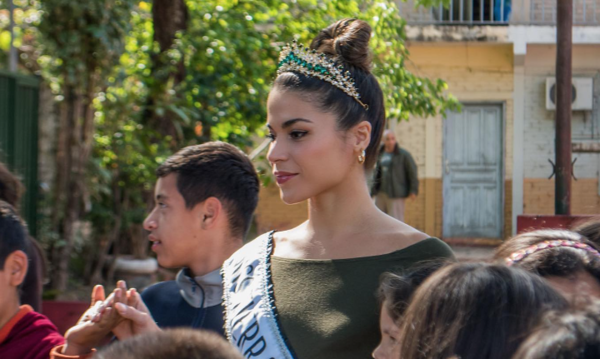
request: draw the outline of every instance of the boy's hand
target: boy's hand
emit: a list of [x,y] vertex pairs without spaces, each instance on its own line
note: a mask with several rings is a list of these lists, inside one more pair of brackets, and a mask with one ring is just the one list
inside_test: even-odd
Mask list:
[[101,285],[96,285],[92,292],[92,301],[90,307],[82,316],[77,324],[69,329],[65,335],[65,345],[63,349],[63,354],[70,355],[81,355],[90,353],[110,331],[123,320],[112,306],[118,303],[123,303],[126,299],[125,294],[122,290],[118,288],[106,299],[104,289]]
[[126,319],[114,328],[113,332],[119,340],[123,340],[139,334],[161,330],[154,321],[149,311],[138,292],[134,289],[127,290],[126,284],[124,281],[120,281],[116,284],[118,288],[127,293],[127,298],[126,302],[116,303],[114,308],[117,310],[121,317]]

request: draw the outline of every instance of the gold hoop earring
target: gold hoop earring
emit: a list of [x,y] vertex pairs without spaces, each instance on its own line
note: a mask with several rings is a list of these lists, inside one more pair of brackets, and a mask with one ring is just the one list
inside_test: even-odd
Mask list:
[[363,164],[364,163],[366,158],[366,154],[365,150],[362,150],[361,154],[358,157],[358,162],[359,164]]

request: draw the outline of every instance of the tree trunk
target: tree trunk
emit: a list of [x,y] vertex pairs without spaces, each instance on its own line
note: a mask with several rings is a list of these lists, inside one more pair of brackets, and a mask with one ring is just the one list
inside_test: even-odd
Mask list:
[[183,58],[178,62],[173,70],[169,70],[170,65],[169,60],[165,55],[168,50],[172,48],[177,33],[187,29],[188,15],[187,7],[184,0],[154,0],[152,10],[154,32],[153,38],[159,45],[159,54],[154,54],[151,58],[152,64],[151,69],[153,78],[155,82],[153,87],[150,91],[145,108],[143,117],[154,130],[163,135],[170,135],[174,140],[172,144],[176,147],[178,136],[177,130],[173,123],[173,116],[167,112],[160,117],[157,113],[155,107],[163,105],[169,101],[166,99],[167,93],[167,87],[169,84],[176,85],[182,82],[185,77],[185,67]]
[[113,174],[113,179],[112,188],[113,200],[114,222],[111,231],[106,235],[102,236],[98,244],[97,253],[97,260],[89,281],[90,284],[99,283],[103,282],[102,269],[103,269],[111,247],[113,243],[117,242],[121,234],[122,216],[123,211],[128,209],[128,203],[122,203],[127,201],[127,191],[119,186],[120,176],[117,170]]
[[57,155],[57,179],[56,183],[57,203],[57,209],[53,216],[53,223],[64,243],[53,248],[53,261],[57,264],[52,277],[52,287],[60,291],[66,290],[68,281],[69,271],[68,272],[76,226],[84,213],[84,196],[87,192],[85,178],[85,171],[92,148],[94,111],[92,102],[94,97],[97,78],[94,64],[89,64],[89,71],[86,77],[82,75],[84,86],[77,86],[71,83],[65,86],[65,99],[61,106],[61,117],[60,126],[58,130],[59,136]]

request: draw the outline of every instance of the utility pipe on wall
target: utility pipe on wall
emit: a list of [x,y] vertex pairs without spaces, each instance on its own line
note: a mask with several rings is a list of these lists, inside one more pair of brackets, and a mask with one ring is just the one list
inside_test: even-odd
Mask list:
[[572,168],[571,161],[571,131],[572,87],[572,34],[573,4],[572,0],[557,0],[557,20],[556,75],[556,119],[555,153],[556,167],[555,196],[555,215],[570,215],[571,183]]

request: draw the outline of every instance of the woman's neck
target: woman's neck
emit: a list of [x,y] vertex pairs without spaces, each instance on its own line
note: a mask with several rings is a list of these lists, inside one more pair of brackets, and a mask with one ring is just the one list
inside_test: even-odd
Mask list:
[[364,232],[367,228],[371,218],[378,212],[370,196],[366,180],[362,174],[348,176],[348,179],[344,181],[332,189],[313,198],[309,199],[309,218],[306,229],[311,233],[313,237],[322,238],[334,238],[352,233]]

